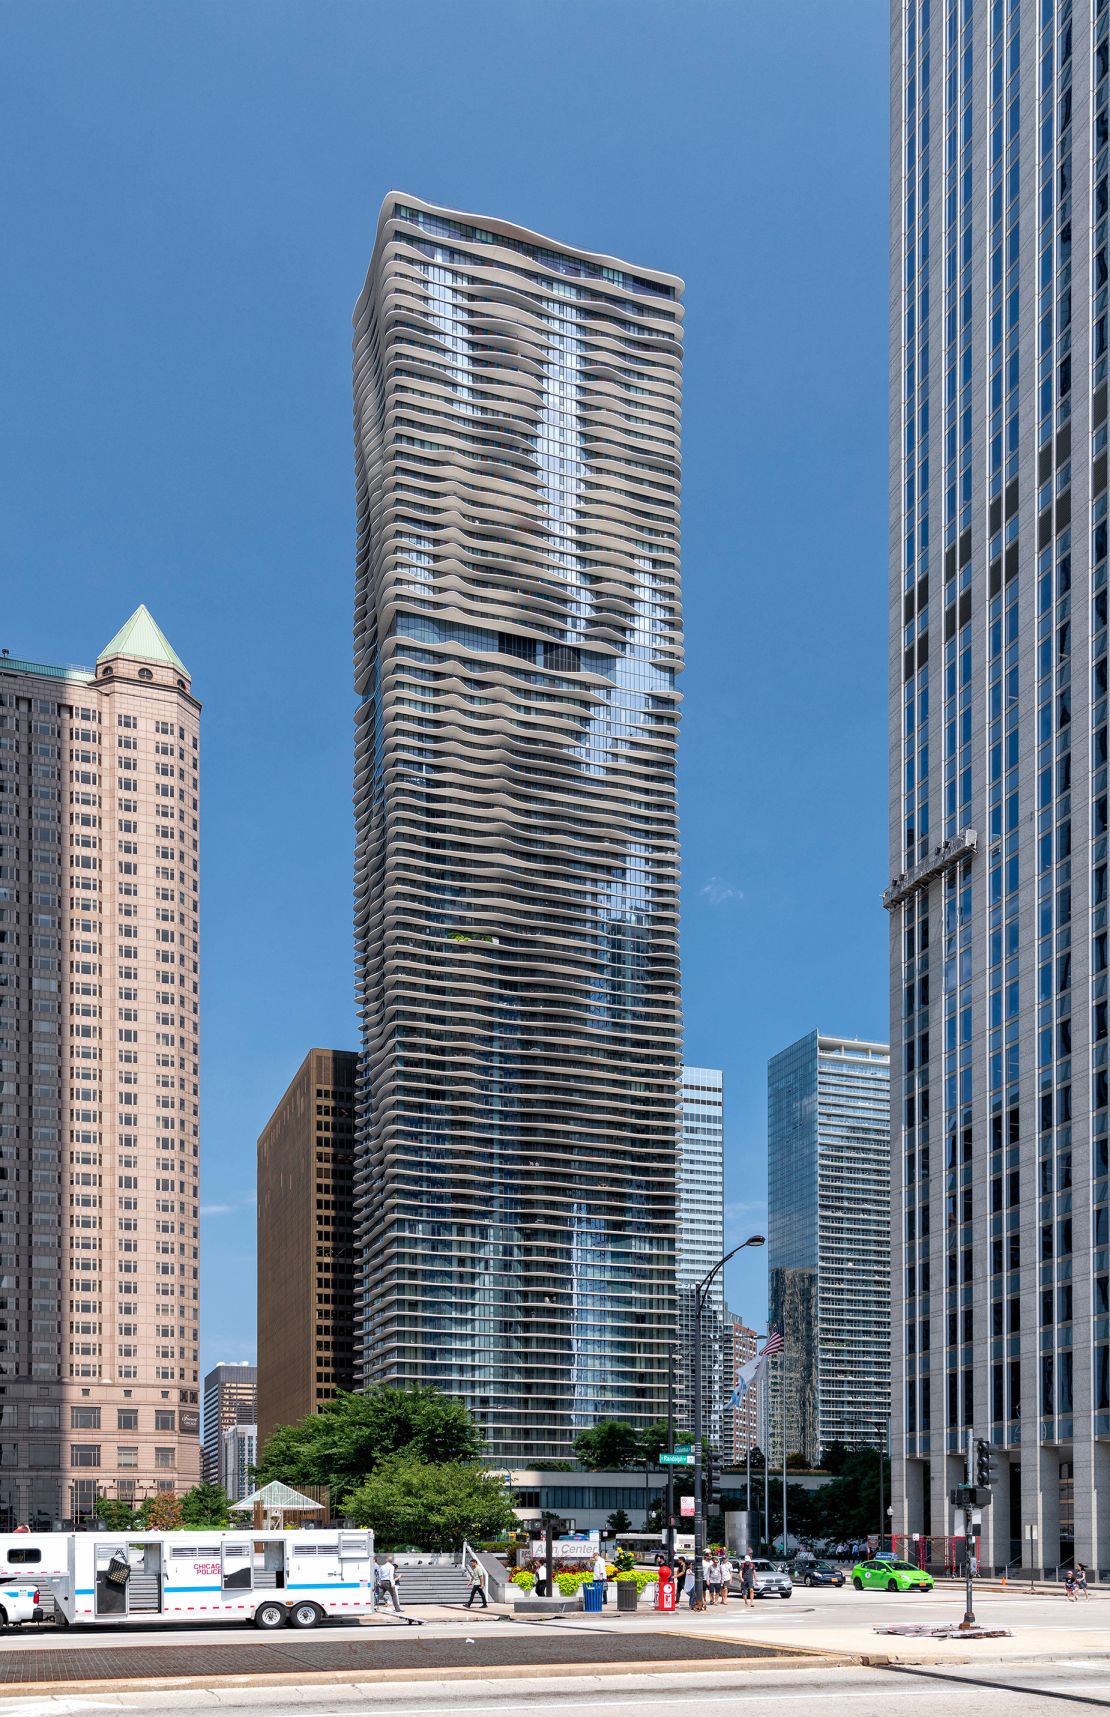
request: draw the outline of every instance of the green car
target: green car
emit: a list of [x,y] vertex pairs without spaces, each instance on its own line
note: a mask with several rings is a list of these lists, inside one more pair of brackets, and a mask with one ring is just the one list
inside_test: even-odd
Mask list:
[[908,1562],[887,1557],[881,1560],[870,1560],[858,1563],[852,1571],[852,1584],[856,1590],[877,1589],[893,1592],[903,1592],[912,1590],[927,1591],[934,1587],[934,1580],[927,1572]]

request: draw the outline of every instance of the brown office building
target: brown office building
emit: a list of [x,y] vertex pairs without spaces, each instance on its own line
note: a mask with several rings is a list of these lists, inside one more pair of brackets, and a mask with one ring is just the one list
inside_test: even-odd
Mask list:
[[2,656],[0,668],[0,1530],[24,1522],[39,1530],[91,1515],[101,1495],[136,1502],[156,1490],[185,1490],[198,1478],[198,1043],[199,710],[187,670],[145,608],[140,607],[87,671]]
[[316,1049],[310,1051],[258,1140],[258,1451],[276,1426],[300,1421],[353,1382],[351,1200],[357,1055],[351,1051]]

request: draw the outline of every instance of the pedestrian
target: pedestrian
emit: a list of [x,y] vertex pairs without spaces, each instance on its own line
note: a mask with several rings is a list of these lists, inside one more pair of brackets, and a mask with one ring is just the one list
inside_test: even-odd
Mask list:
[[1077,1564],[1075,1572],[1075,1581],[1078,1595],[1082,1595],[1084,1599],[1089,1601],[1090,1596],[1084,1564]]
[[718,1557],[714,1556],[708,1561],[705,1580],[708,1604],[715,1605],[720,1602],[721,1575],[720,1564]]
[[[697,1564],[694,1558],[691,1558],[686,1575],[685,1587],[688,1604],[691,1609],[695,1607],[697,1582],[696,1575]],[[703,1578],[704,1581],[704,1560],[702,1564]]]
[[741,1563],[740,1577],[742,1598],[746,1608],[754,1608],[755,1578],[755,1569],[750,1546]]
[[676,1608],[683,1594],[687,1569],[687,1564],[684,1556],[680,1555],[675,1558],[674,1573],[675,1596]]
[[[397,1570],[391,1554],[387,1554],[384,1561],[377,1563],[378,1589],[382,1603],[389,1597],[397,1614],[402,1614],[397,1591]],[[375,1601],[375,1611],[377,1606]]]
[[721,1596],[720,1601],[723,1605],[728,1600],[734,1573],[730,1558],[726,1550],[721,1559]]
[[593,1580],[601,1602],[605,1600],[608,1574],[606,1561],[599,1550],[594,1560],[593,1567]]
[[1076,1589],[1076,1582],[1073,1570],[1069,1568],[1065,1572],[1064,1580],[1065,1588],[1065,1597],[1068,1601],[1077,1602]]
[[475,1598],[479,1598],[484,1611],[488,1606],[486,1594],[483,1583],[481,1566],[476,1558],[471,1561],[469,1569],[470,1589],[465,1607],[469,1610]]

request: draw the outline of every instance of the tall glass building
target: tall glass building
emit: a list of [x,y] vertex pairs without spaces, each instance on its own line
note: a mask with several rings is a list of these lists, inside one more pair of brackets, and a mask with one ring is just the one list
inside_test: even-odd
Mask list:
[[679,582],[681,283],[676,277],[554,242],[504,220],[472,217],[392,193],[383,206],[366,284],[354,312],[354,377],[358,528],[356,599],[356,952],[362,1035],[354,1201],[361,1285],[356,1317],[361,1380],[435,1383],[467,1402],[499,1457],[566,1456],[575,1432],[608,1415],[645,1425],[663,1412],[675,1312],[676,1099],[680,1062],[675,756],[682,643]]
[[[677,1287],[679,1382],[677,1405],[678,1423],[687,1429],[693,1426],[696,1354],[695,1329],[695,1288],[721,1258],[724,1250],[723,1180],[724,1174],[723,1073],[719,1070],[686,1066],[682,1068],[678,1179]],[[705,1437],[714,1448],[722,1448],[722,1412],[725,1395],[723,1356],[725,1335],[723,1285],[719,1274],[711,1285],[702,1314],[701,1327],[702,1365],[702,1421]]]
[[771,1059],[768,1069],[768,1225],[771,1327],[783,1330],[785,1350],[769,1362],[768,1396],[771,1456],[781,1460],[785,1420],[786,1450],[815,1461],[831,1442],[854,1444],[885,1441],[890,1410],[890,1292],[889,1053],[888,1046],[830,1037],[814,1031]]
[[971,1433],[996,1445],[1001,1473],[984,1524],[984,1560],[998,1566],[1024,1553],[1025,1527],[1036,1529],[1037,1565],[1110,1562],[1110,1377],[1110,1219],[1108,1215],[1107,778],[1107,408],[1110,5],[1062,0],[894,0],[892,37],[890,706],[891,1014],[895,1036],[894,1221],[901,1241],[895,1305],[895,1528],[948,1531],[948,1495]]

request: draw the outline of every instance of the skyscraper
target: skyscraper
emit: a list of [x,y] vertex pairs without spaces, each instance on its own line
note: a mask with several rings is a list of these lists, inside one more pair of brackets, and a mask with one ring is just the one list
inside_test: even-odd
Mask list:
[[767,1386],[772,1456],[782,1458],[784,1397],[787,1453],[801,1452],[812,1462],[831,1443],[884,1443],[890,1410],[890,1180],[889,1053],[888,1046],[826,1036],[814,1031],[772,1058],[768,1070],[768,1214],[771,1327],[782,1328],[785,1351],[771,1362]]
[[204,1375],[203,1471],[206,1482],[220,1483],[224,1465],[223,1441],[225,1433],[233,1427],[248,1426],[257,1434],[258,1368],[248,1363],[221,1362]]
[[894,1218],[903,1252],[895,1286],[895,1528],[949,1530],[948,1498],[969,1434],[994,1443],[1001,1471],[984,1524],[983,1559],[997,1566],[1023,1554],[1024,1527],[1037,1528],[1038,1564],[1110,1562],[1110,1341],[1110,1231],[1107,1140],[1107,240],[1110,8],[1051,0],[960,7],[897,0],[892,9],[890,728],[891,1010],[895,1040]]
[[[762,1384],[755,1383],[746,1390],[740,1407],[728,1410],[722,1409],[721,1450],[725,1466],[744,1460],[749,1450],[758,1444],[760,1433]],[[757,1355],[758,1347],[758,1332],[745,1324],[741,1315],[731,1312],[726,1303],[724,1308],[723,1363],[722,1393],[726,1401],[735,1387],[742,1367]]]
[[434,1382],[467,1401],[499,1456],[566,1455],[574,1432],[609,1414],[644,1425],[663,1412],[674,1311],[676,1104],[680,1057],[675,756],[681,639],[679,560],[680,280],[555,242],[503,220],[470,217],[391,193],[384,203],[366,284],[355,309],[354,368],[358,527],[355,644],[357,698],[355,922],[363,1056],[355,1204],[362,1261],[360,1337],[362,1379]]
[[[678,1423],[688,1430],[694,1423],[696,1345],[695,1340],[695,1288],[721,1258],[724,1250],[723,1180],[724,1142],[723,1077],[722,1071],[683,1066],[681,1078],[681,1116],[679,1138],[677,1264],[678,1358]],[[723,1401],[725,1394],[723,1363],[724,1313],[723,1285],[719,1274],[711,1285],[702,1314],[702,1422],[705,1436],[713,1448],[721,1449]]]
[[277,1425],[297,1423],[354,1384],[353,1291],[355,1268],[352,1216],[352,1193],[357,1055],[349,1050],[310,1049],[258,1140],[257,1167],[258,1209],[257,1219],[258,1427],[261,1448]]
[[101,1495],[129,1499],[190,1486],[198,1477],[199,839],[199,710],[188,672],[145,608],[140,607],[87,671],[0,657],[0,1396],[0,1528],[86,1518]]

